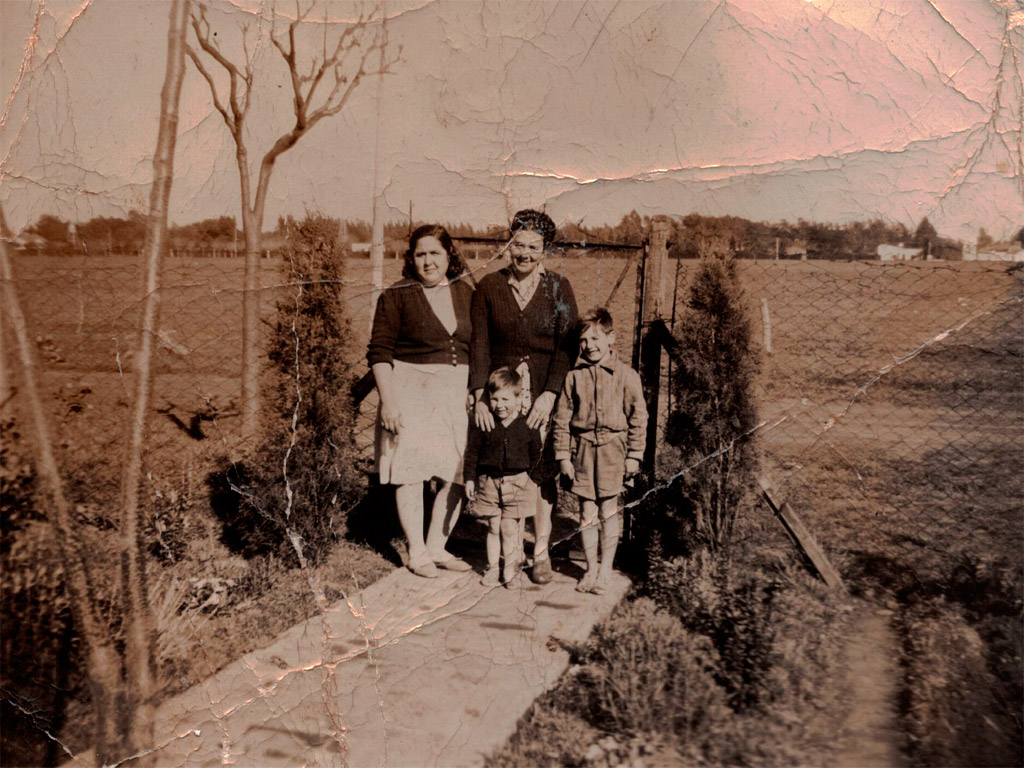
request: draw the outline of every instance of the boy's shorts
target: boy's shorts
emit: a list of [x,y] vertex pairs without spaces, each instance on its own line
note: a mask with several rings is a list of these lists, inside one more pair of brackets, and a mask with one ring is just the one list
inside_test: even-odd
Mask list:
[[538,500],[538,488],[527,472],[495,477],[484,475],[478,478],[477,490],[469,513],[476,517],[487,518],[499,516],[505,519],[519,519],[535,516]]
[[626,459],[626,432],[596,432],[572,435],[572,458],[575,474],[571,489],[572,493],[581,498],[594,501],[605,498],[616,497],[623,491]]

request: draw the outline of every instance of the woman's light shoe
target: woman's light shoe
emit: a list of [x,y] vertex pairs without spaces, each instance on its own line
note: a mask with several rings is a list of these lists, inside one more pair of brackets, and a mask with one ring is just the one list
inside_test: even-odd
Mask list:
[[408,563],[407,568],[416,575],[425,578],[436,578],[441,574],[433,561],[428,560],[420,563]]
[[451,556],[443,560],[435,560],[434,563],[438,568],[455,572],[467,572],[472,570],[472,566],[464,560],[455,556]]

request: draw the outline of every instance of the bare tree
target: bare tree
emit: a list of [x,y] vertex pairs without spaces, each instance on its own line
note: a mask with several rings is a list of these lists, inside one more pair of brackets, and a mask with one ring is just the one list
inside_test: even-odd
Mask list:
[[5,308],[13,326],[24,379],[24,389],[35,434],[37,464],[50,505],[52,525],[65,572],[75,624],[84,647],[94,715],[95,758],[98,764],[111,765],[136,754],[135,765],[143,765],[153,757],[146,752],[153,744],[153,714],[155,693],[154,624],[146,596],[144,548],[140,533],[138,501],[142,448],[148,411],[152,345],[158,329],[158,271],[160,256],[166,244],[167,222],[181,85],[183,78],[189,0],[175,0],[171,6],[166,75],[161,97],[161,109],[147,237],[148,259],[144,323],[141,334],[131,443],[126,449],[126,467],[122,482],[122,505],[119,531],[122,561],[120,573],[121,613],[126,631],[123,645],[116,641],[99,603],[88,555],[75,527],[53,447],[53,438],[42,404],[37,363],[13,279],[13,268],[5,247],[10,235],[0,209],[0,280]]
[[[308,21],[314,2],[304,9],[297,0],[295,15],[284,32],[278,32],[276,8],[269,39],[287,67],[291,88],[294,124],[279,136],[262,157],[254,185],[245,129],[256,79],[248,25],[243,25],[242,63],[235,63],[222,51],[209,22],[206,4],[198,3],[190,20],[196,43],[188,48],[188,55],[209,86],[214,106],[223,119],[235,144],[240,185],[242,225],[246,251],[243,302],[243,334],[241,399],[242,433],[247,440],[255,434],[259,410],[258,394],[259,262],[266,200],[272,173],[278,157],[291,148],[317,123],[340,112],[365,76],[386,72],[391,63],[383,55],[386,45],[386,31],[376,7],[343,28],[334,44],[328,45],[328,24],[325,17],[321,50],[300,54],[296,38],[302,24]],[[227,94],[221,93],[205,60],[219,68],[228,78]],[[374,50],[382,54],[376,67],[369,65]],[[299,58],[308,59],[308,65],[301,63]]]

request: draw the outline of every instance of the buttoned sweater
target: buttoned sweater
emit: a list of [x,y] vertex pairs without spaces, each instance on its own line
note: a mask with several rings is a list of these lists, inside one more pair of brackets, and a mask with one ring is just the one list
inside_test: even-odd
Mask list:
[[470,316],[473,287],[468,279],[456,279],[449,284],[457,325],[454,333],[449,333],[430,307],[421,284],[415,280],[406,278],[395,283],[383,291],[378,300],[367,355],[368,364],[389,363],[395,360],[415,364],[468,364],[471,337]]
[[511,272],[506,268],[481,278],[473,295],[472,308],[472,336],[469,386],[471,390],[483,389],[490,373],[500,367],[507,366],[514,369],[525,359],[530,371],[531,394],[535,398],[546,390],[557,394],[576,354],[576,345],[573,331],[578,315],[576,301],[569,280],[556,273],[546,270],[529,302],[520,310],[508,281]]
[[490,431],[484,432],[471,423],[464,458],[464,479],[475,481],[479,475],[498,477],[525,472],[534,475],[540,467],[542,456],[542,439],[538,430],[529,428],[524,417],[518,416],[506,426],[498,419]]

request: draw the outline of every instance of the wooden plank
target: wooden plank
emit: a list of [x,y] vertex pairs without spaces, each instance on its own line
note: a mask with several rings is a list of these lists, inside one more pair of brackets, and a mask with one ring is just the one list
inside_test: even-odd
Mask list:
[[351,388],[351,395],[356,405],[362,402],[374,389],[376,385],[372,371],[368,371],[361,378],[354,382]]
[[830,588],[845,588],[839,573],[832,565],[812,534],[800,518],[778,494],[766,477],[762,476],[758,481],[764,496],[772,510],[777,515],[791,537],[816,570],[818,574]]

